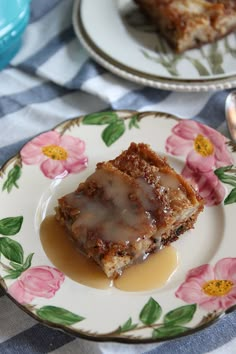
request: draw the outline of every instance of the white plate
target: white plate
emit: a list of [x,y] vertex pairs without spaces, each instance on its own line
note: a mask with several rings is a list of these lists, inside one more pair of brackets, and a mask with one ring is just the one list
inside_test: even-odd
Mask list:
[[206,45],[199,49],[190,50],[180,55],[175,55],[147,22],[141,14],[132,0],[101,0],[97,2],[90,0],[75,0],[73,12],[73,23],[75,31],[80,41],[96,61],[112,72],[129,80],[153,87],[181,91],[203,91],[230,88],[236,86],[236,36],[234,32],[214,44]]
[[[137,343],[159,341],[190,334],[207,326],[226,313],[233,310],[236,300],[236,289],[235,274],[232,269],[236,265],[234,228],[236,204],[225,205],[223,201],[232,187],[219,181],[213,171],[221,165],[230,165],[235,157],[232,148],[223,136],[212,129],[190,120],[180,120],[168,114],[155,112],[118,111],[116,112],[102,112],[65,121],[53,130],[38,136],[25,145],[22,150],[2,167],[0,185],[0,245],[1,259],[0,268],[1,284],[13,300],[25,311],[40,321],[73,334],[95,340],[110,340]],[[79,183],[94,171],[96,162],[114,158],[133,141],[148,143],[156,151],[166,156],[171,165],[181,172],[186,163],[195,173],[195,183],[199,182],[199,189],[211,206],[207,206],[197,221],[195,229],[184,234],[174,245],[178,252],[179,264],[175,273],[164,287],[142,292],[125,292],[113,287],[105,291],[86,286],[74,281],[55,268],[44,252],[39,235],[40,224],[47,215],[53,214],[59,197],[75,189]],[[73,165],[71,158],[76,144],[77,148]],[[190,270],[192,270],[192,282],[190,282]],[[208,159],[207,167],[202,163]],[[88,167],[84,164],[88,157]],[[215,290],[217,296],[212,296]]]

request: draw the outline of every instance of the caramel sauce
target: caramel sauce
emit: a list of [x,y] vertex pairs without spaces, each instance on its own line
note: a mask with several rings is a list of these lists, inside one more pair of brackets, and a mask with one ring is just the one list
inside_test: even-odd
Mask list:
[[105,289],[111,286],[111,280],[106,277],[106,276],[97,264],[82,254],[75,248],[75,244],[70,240],[66,231],[62,225],[56,220],[54,215],[50,215],[45,218],[40,227],[40,237],[43,248],[47,256],[54,265],[57,268],[74,281],[94,288]]
[[114,281],[115,287],[124,291],[145,291],[159,288],[164,286],[167,282],[170,277],[176,269],[178,262],[176,250],[173,246],[167,246],[158,252],[149,256],[144,262],[134,265],[126,269],[121,276]]
[[178,263],[176,250],[171,245],[156,253],[151,255],[143,262],[132,266],[125,270],[119,278],[113,281],[107,278],[106,276],[97,264],[82,254],[75,248],[75,244],[70,240],[64,227],[59,224],[54,215],[50,215],[45,218],[40,227],[40,237],[43,248],[47,256],[54,265],[68,277],[77,282],[87,286],[99,289],[107,289],[112,286],[124,291],[142,291],[160,288],[165,284],[176,269]]

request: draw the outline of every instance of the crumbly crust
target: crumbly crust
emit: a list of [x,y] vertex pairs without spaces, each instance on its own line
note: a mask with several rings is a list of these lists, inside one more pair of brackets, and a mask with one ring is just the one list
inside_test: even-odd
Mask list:
[[130,147],[116,158],[107,162],[98,163],[95,173],[88,177],[86,181],[78,186],[77,190],[59,199],[59,204],[57,210],[57,219],[67,228],[70,236],[82,252],[99,264],[107,276],[113,278],[120,274],[124,268],[135,262],[140,261],[150,254],[178,239],[181,234],[193,227],[198,215],[203,209],[203,201],[199,195],[185,179],[174,171],[168,164],[165,158],[158,156],[148,145],[131,143]]
[[236,29],[236,4],[235,0],[135,0],[141,9],[151,20],[158,30],[167,40],[172,48],[177,52],[182,52],[188,49],[198,47],[206,43],[213,42],[225,36]]

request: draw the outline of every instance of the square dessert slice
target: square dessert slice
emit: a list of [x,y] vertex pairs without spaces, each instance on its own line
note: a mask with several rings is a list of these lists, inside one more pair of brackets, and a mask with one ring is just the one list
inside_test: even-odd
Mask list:
[[201,46],[203,44],[213,42],[233,31],[236,27],[236,0],[135,0],[141,9],[150,19],[160,33],[177,52],[182,52],[188,49]]
[[67,229],[76,246],[86,255],[94,260],[102,269],[108,277],[114,278],[121,273],[123,269],[135,262],[144,260],[149,254],[178,239],[179,235],[193,227],[199,213],[203,208],[203,201],[193,188],[178,174],[168,164],[165,158],[160,157],[145,144],[131,143],[130,147],[116,158],[107,162],[98,163],[95,172],[87,178],[85,182],[80,184],[77,190],[59,199],[59,205],[57,209],[57,218]]

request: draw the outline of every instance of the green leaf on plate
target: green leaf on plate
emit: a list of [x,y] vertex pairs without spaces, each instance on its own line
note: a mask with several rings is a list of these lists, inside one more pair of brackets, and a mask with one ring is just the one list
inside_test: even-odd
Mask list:
[[161,339],[165,337],[171,337],[176,336],[185,332],[189,330],[187,329],[189,328],[176,325],[170,326],[172,325],[168,325],[164,326],[154,329],[152,333],[152,338],[155,339]]
[[83,318],[85,317],[80,316],[60,307],[50,306],[44,306],[36,310],[37,315],[42,319],[51,322],[58,324],[65,325],[65,326],[72,325],[85,319]]
[[146,59],[149,59],[154,62],[158,63],[164,67],[169,73],[172,76],[179,76],[179,74],[176,66],[178,61],[181,57],[180,55],[173,54],[167,46],[165,41],[164,41],[159,38],[159,39],[156,43],[155,51],[157,55],[153,56],[151,55],[146,51],[141,49],[142,54],[144,55]]
[[6,279],[13,279],[18,278],[21,274],[23,272],[28,269],[31,265],[32,258],[34,254],[35,253],[30,253],[32,254],[29,254],[24,263],[22,262],[24,264],[19,264],[11,261],[9,264],[12,268],[12,269],[7,270],[8,274],[8,275],[3,278]]
[[130,317],[123,325],[119,327],[119,330],[118,328],[119,333],[125,332],[133,329],[137,327],[137,324],[132,324],[132,320]]
[[18,243],[18,242],[6,237],[2,237],[1,239],[0,237],[0,254],[1,252],[4,256],[4,257],[13,262],[21,264],[23,263],[23,255],[24,255],[22,246]]
[[139,317],[143,324],[150,325],[157,321],[160,317],[162,312],[162,309],[158,302],[157,302],[151,297],[145,305],[141,311]]
[[24,271],[26,270],[31,266],[32,258],[34,254],[35,253],[32,253],[28,255],[23,265],[23,269]]
[[198,72],[199,75],[202,76],[209,76],[210,74],[206,67],[197,59],[189,57],[190,56],[185,56],[185,58],[189,60]]
[[125,125],[124,120],[119,120],[115,122],[108,125],[105,129],[102,134],[102,138],[105,143],[108,147],[110,146],[116,141],[124,134],[125,130]]
[[2,190],[7,190],[8,194],[11,191],[14,186],[17,188],[19,188],[17,182],[21,175],[21,167],[17,165],[15,165],[8,173],[7,178],[3,185]]
[[224,43],[226,51],[226,52],[231,54],[233,58],[236,58],[236,48],[233,48],[230,44],[228,38],[228,37],[227,35],[224,39]]
[[228,184],[234,187],[236,187],[236,178],[235,169],[233,165],[229,165],[229,166],[220,167],[214,171],[215,175],[217,176],[220,181],[226,184]]
[[206,68],[200,61],[196,59],[192,59],[192,63],[198,72],[200,76],[206,76],[210,75],[209,71]]
[[22,271],[23,270],[12,270],[10,271],[10,269],[8,272],[9,274],[3,278],[6,279],[15,279],[19,277],[21,275]]
[[133,128],[131,127],[140,128],[138,124],[138,114],[133,115],[130,119],[129,126],[128,124],[129,129]]
[[94,113],[87,115],[83,118],[83,124],[88,125],[99,125],[110,124],[117,121],[118,120],[118,116],[115,112],[109,111],[108,112],[104,112]]
[[10,262],[9,265],[15,270],[23,272],[22,271],[22,265],[14,262]]
[[220,74],[224,73],[224,71],[222,65],[223,61],[223,57],[219,49],[218,42],[215,42],[211,44],[210,48],[210,52],[208,56],[209,65],[211,66],[212,73],[215,74]]
[[23,216],[18,216],[16,217],[8,217],[0,220],[0,234],[7,236],[11,236],[16,234],[20,231],[22,224],[23,220]]
[[28,255],[24,263],[22,264],[24,265],[13,262],[11,262],[9,263],[11,267],[15,269],[15,270],[19,270],[23,271],[27,269],[31,266],[32,256],[33,258],[34,253],[32,253]]
[[219,168],[214,171],[215,174],[222,183],[228,184],[234,187],[230,192],[226,198],[225,197],[224,204],[227,205],[236,202],[236,170],[234,166],[232,165],[228,165],[230,166],[224,166]]
[[224,204],[226,205],[231,204],[235,202],[236,202],[236,188],[233,188],[226,198],[225,197]]
[[164,323],[167,324],[173,323],[175,325],[182,325],[187,323],[191,321],[195,313],[197,307],[196,304],[190,304],[192,305],[187,305],[179,307],[167,313],[164,317]]
[[226,165],[228,166],[223,166],[216,169],[214,172],[217,176],[222,176],[220,175],[224,174],[224,172],[230,171],[232,169],[233,165]]

